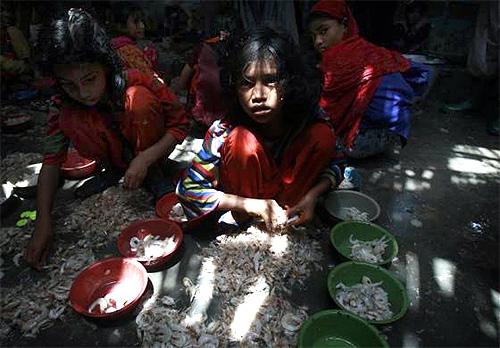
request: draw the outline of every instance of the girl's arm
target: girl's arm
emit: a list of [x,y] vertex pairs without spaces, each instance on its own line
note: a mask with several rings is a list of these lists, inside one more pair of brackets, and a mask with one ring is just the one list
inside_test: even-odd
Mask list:
[[178,141],[170,133],[166,133],[161,139],[151,146],[137,155],[131,162],[124,176],[124,187],[133,189],[138,188],[143,182],[148,170],[149,166],[157,161],[161,158],[167,157],[174,149]]
[[44,164],[41,169],[38,181],[37,190],[37,217],[35,230],[29,243],[25,251],[25,258],[28,264],[39,269],[46,263],[47,256],[52,242],[53,236],[51,213],[56,192],[58,187],[60,166]]
[[343,177],[342,160],[333,159],[329,164],[321,173],[318,179],[318,183],[310,189],[302,199],[294,206],[287,210],[287,214],[290,218],[298,214],[299,219],[292,224],[297,225],[302,224],[312,219],[314,215],[315,206],[319,197],[330,189],[335,190],[343,179]]
[[191,80],[194,70],[189,64],[185,64],[180,74],[175,87],[174,92],[178,93],[184,90],[187,90],[189,83]]

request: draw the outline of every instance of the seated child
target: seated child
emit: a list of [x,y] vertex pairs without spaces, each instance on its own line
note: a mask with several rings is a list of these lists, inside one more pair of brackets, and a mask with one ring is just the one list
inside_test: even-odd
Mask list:
[[136,70],[123,71],[119,59],[114,52],[104,31],[88,13],[78,9],[71,9],[63,19],[56,20],[42,30],[39,40],[40,69],[55,78],[61,93],[61,98],[55,101],[49,112],[47,137],[43,165],[39,177],[37,193],[37,222],[35,231],[25,253],[27,263],[39,268],[45,261],[52,239],[51,211],[58,184],[61,164],[65,161],[68,146],[70,141],[82,156],[96,160],[104,165],[106,170],[86,182],[74,192],[81,199],[115,185],[124,174],[124,187],[134,189],[144,184],[157,199],[174,188],[163,175],[161,165],[177,144],[187,136],[188,124],[185,112],[173,93],[155,78],[143,74]]
[[299,216],[297,225],[312,218],[318,196],[340,181],[339,171],[327,169],[334,152],[335,137],[332,129],[317,106],[320,92],[320,74],[313,75],[313,66],[305,63],[291,39],[269,28],[256,28],[237,40],[229,66],[223,85],[227,85],[232,109],[224,119],[215,121],[206,134],[202,149],[197,155],[177,186],[177,195],[189,220],[215,211],[230,211],[237,222],[247,221],[251,217],[261,218],[269,230],[283,227],[288,217]]
[[16,27],[14,25],[13,15],[3,3],[1,8],[0,35],[0,74],[2,81],[2,91],[6,90],[7,86],[12,84],[19,83],[20,80],[29,78],[26,74],[31,73],[31,68],[29,63],[30,53],[30,48],[28,43],[22,32]]
[[126,3],[119,3],[118,20],[118,30],[125,34],[111,39],[112,47],[116,50],[123,64],[126,69],[136,69],[147,75],[158,77],[157,70],[156,72],[158,56],[156,49],[153,45],[147,45],[143,49],[138,46],[137,41],[145,38],[145,16],[143,12],[139,7]]
[[410,133],[411,109],[412,102],[415,96],[424,94],[431,78],[432,70],[424,65],[411,62],[397,52],[388,50],[370,43],[359,36],[357,24],[344,0],[333,1],[321,0],[312,7],[309,23],[309,28],[312,34],[315,48],[321,55],[321,69],[324,75],[322,96],[320,103],[331,119],[336,133],[339,138],[338,145],[345,155],[354,158],[363,158],[378,154],[398,152],[406,143]]

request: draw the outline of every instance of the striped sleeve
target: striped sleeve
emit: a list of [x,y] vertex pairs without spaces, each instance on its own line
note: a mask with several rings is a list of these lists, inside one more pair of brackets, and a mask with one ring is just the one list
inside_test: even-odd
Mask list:
[[224,192],[217,190],[219,176],[220,150],[230,131],[229,127],[220,121],[215,121],[207,132],[201,149],[194,158],[190,166],[177,185],[176,193],[184,209],[186,216],[191,219],[207,214],[217,208],[217,207]]
[[55,99],[51,101],[49,109],[47,125],[47,134],[45,139],[44,156],[43,163],[50,165],[61,165],[65,161],[67,152],[69,145],[69,139],[64,134],[60,128],[59,125],[60,110],[59,105]]

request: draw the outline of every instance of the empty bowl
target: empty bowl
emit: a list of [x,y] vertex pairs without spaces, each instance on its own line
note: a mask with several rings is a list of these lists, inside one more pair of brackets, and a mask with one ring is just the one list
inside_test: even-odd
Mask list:
[[334,310],[323,310],[313,315],[305,321],[300,330],[298,341],[298,347],[303,348],[316,347],[314,348],[327,347],[389,347],[376,328],[366,322],[358,317],[344,311]]
[[[164,265],[169,260],[181,246],[183,238],[183,234],[179,225],[171,221],[158,219],[136,221],[122,231],[118,238],[117,244],[119,252],[126,257],[131,257],[142,263],[148,270],[152,269],[156,269]],[[139,250],[142,255],[138,256]]]
[[115,319],[132,311],[137,305],[146,288],[148,281],[147,271],[140,263],[133,259],[118,257],[112,257],[97,262],[84,269],[75,279],[70,290],[69,299],[71,305],[75,311],[87,317],[107,319]]
[[337,190],[328,194],[324,202],[324,206],[330,217],[332,217],[337,220],[346,221],[351,221],[355,220],[360,221],[372,221],[378,218],[380,214],[380,206],[376,201],[367,195],[356,191],[344,190]]
[[[381,265],[389,263],[397,256],[398,250],[398,245],[393,235],[383,228],[375,224],[371,223],[352,221],[346,221],[336,225],[331,229],[330,240],[335,249],[344,257],[350,260],[366,262],[374,264]],[[386,245],[383,252],[370,252],[369,255],[365,255],[359,251],[355,255],[364,257],[364,259],[357,259],[352,255],[353,247],[352,241],[355,240],[363,242],[373,241],[383,239]],[[372,256],[375,255],[380,255],[380,259],[378,261],[372,260],[367,256]]]

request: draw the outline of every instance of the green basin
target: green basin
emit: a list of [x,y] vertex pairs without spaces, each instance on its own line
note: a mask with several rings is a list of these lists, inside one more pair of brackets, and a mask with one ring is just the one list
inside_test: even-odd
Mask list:
[[363,276],[369,277],[372,282],[383,282],[381,286],[387,293],[393,314],[392,318],[384,320],[365,320],[370,323],[377,324],[384,324],[393,322],[401,318],[406,312],[408,308],[409,302],[405,288],[400,281],[395,278],[391,273],[382,267],[360,262],[349,261],[341,264],[332,269],[328,276],[327,284],[330,295],[340,309],[344,309],[335,298],[337,284],[341,282],[347,286],[352,286],[361,282]]
[[299,334],[298,345],[299,348],[308,348],[312,347],[316,348],[343,347],[388,347],[388,345],[379,333],[376,328],[369,324],[365,321],[345,311],[333,310],[325,310],[312,315],[302,326]]
[[351,244],[349,240],[350,235],[353,235],[356,240],[368,241],[376,239],[379,239],[384,236],[388,239],[387,246],[384,253],[382,262],[376,264],[381,265],[391,262],[398,253],[398,245],[393,235],[386,230],[376,224],[370,223],[350,221],[346,221],[336,225],[331,229],[330,240],[335,249],[344,257],[350,260],[356,261],[350,256],[351,252]]

